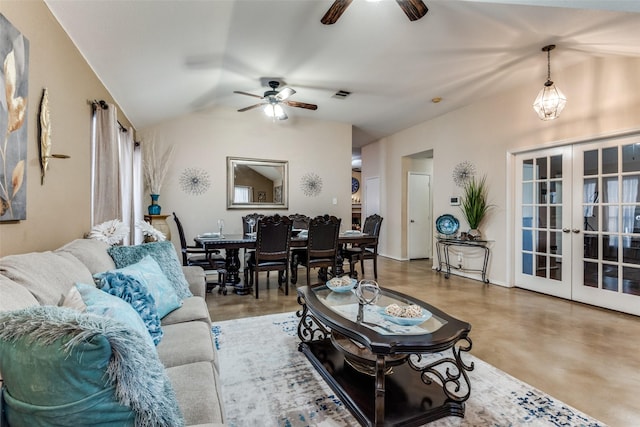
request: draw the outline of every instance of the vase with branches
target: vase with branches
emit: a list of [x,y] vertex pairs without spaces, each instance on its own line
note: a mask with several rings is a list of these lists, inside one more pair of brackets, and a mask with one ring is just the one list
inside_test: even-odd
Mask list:
[[149,215],[158,215],[161,211],[161,206],[157,203],[163,183],[168,171],[170,161],[174,151],[174,146],[169,146],[160,156],[156,151],[156,144],[143,145],[143,168],[145,184],[151,195],[152,203],[148,208]]
[[463,194],[461,200],[461,210],[470,227],[469,236],[473,238],[477,238],[481,235],[478,230],[480,224],[490,209],[494,205],[488,204],[488,190],[486,182],[486,175],[479,179],[472,177],[465,182],[463,189]]

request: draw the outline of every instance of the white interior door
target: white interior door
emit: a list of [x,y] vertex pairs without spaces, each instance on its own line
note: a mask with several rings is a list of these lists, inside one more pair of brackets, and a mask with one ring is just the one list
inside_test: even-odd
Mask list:
[[517,286],[543,293],[571,299],[571,202],[571,147],[561,147],[516,155],[517,172],[516,223],[518,227],[516,234],[516,282]]
[[408,172],[407,199],[407,231],[408,253],[409,259],[429,258],[431,256],[432,240],[431,202],[430,189],[430,175],[422,173]]

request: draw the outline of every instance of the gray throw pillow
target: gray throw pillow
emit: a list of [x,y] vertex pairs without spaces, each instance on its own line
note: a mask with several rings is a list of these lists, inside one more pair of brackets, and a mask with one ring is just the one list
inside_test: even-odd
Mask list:
[[148,255],[155,259],[160,266],[162,270],[171,283],[178,296],[183,299],[193,296],[189,289],[189,285],[185,277],[175,249],[171,242],[166,241],[164,242],[155,242],[132,246],[113,246],[108,249],[108,253],[113,259],[117,268],[122,268],[138,262]]

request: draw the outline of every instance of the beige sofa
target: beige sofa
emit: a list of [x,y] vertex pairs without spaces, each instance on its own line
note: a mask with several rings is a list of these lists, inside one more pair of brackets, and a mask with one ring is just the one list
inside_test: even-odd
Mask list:
[[[178,405],[184,417],[187,426],[219,426],[224,424],[224,412],[221,397],[218,366],[211,331],[211,321],[204,298],[206,290],[204,271],[199,267],[182,267],[194,296],[185,299],[182,306],[162,319],[163,339],[157,347],[158,354],[177,397]],[[13,255],[0,258],[0,312],[15,310],[36,305],[56,305],[76,282],[91,283],[93,274],[115,269],[115,264],[107,252],[108,245],[95,240],[79,239],[52,251]]]

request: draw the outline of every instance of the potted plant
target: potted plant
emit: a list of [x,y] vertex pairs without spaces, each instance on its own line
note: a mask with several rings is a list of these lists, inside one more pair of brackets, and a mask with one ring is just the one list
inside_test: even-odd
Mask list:
[[488,211],[493,206],[488,204],[487,197],[488,189],[486,183],[486,175],[477,181],[475,177],[472,177],[465,182],[463,189],[463,194],[461,200],[461,209],[465,218],[469,225],[470,229],[468,235],[471,239],[476,239],[480,237],[479,226]]

